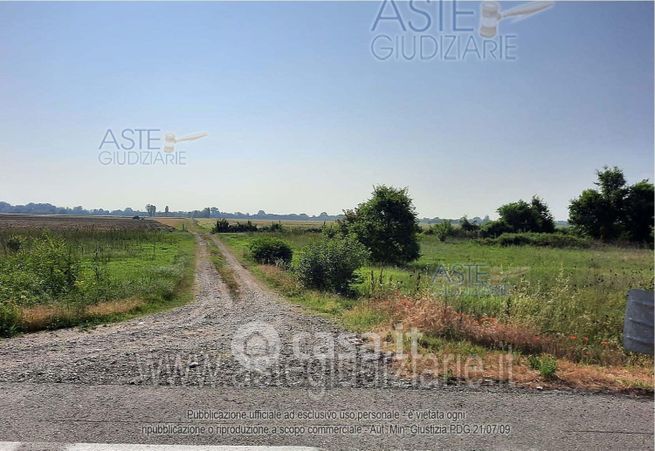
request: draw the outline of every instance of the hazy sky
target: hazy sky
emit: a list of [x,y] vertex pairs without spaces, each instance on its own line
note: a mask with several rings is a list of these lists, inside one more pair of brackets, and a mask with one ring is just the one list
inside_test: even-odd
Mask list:
[[[397,21],[372,30],[381,3],[231,3],[0,3],[0,199],[12,203],[42,202],[91,208],[142,208],[147,203],[183,210],[215,206],[224,211],[337,213],[367,198],[375,183],[408,186],[420,216],[458,217],[491,214],[502,203],[541,194],[559,220],[566,218],[568,201],[593,183],[595,170],[605,165],[620,165],[630,181],[653,177],[653,3],[559,3],[549,10],[519,22],[501,22],[499,32],[515,35],[516,61],[377,60],[370,51],[373,38],[383,32],[398,33]],[[108,128],[115,132],[138,128],[160,129],[178,134],[206,131],[210,136],[176,147],[186,152],[186,165],[102,165],[98,149]],[[401,6],[404,21],[425,19]],[[477,26],[477,16],[460,18],[462,24]],[[478,11],[477,2],[462,8]]]

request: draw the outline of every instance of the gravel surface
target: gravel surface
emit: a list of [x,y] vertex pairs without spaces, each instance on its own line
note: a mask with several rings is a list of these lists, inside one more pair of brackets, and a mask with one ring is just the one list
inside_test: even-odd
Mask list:
[[31,334],[0,341],[0,382],[56,382],[90,384],[113,384],[252,386],[365,386],[385,384],[403,385],[388,376],[388,365],[384,364],[385,355],[375,354],[363,348],[357,336],[345,333],[327,319],[308,315],[262,287],[216,239],[240,285],[240,296],[233,300],[210,261],[207,239],[197,234],[199,247],[195,285],[196,297],[194,302],[176,309],[119,323],[96,327],[92,330],[66,329]]

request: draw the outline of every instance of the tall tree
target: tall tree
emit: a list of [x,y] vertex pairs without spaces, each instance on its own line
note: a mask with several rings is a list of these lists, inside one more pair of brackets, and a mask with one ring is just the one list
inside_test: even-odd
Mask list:
[[598,180],[595,184],[599,189],[585,189],[579,197],[571,201],[569,208],[569,222],[583,233],[592,237],[606,241],[622,238],[638,242],[652,241],[652,235],[654,204],[654,186],[645,179],[631,186],[627,185],[623,171],[616,167],[610,168],[606,167],[596,172]]

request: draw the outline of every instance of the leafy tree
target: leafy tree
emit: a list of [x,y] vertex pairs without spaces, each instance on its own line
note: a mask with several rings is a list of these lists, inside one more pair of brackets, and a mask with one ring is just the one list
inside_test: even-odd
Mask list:
[[579,197],[571,202],[569,209],[569,223],[585,234],[594,238],[606,240],[612,238],[617,234],[613,231],[616,226],[615,220],[612,216],[608,202],[603,197],[599,192],[593,189],[588,189],[583,191]]
[[345,219],[339,224],[343,234],[353,233],[361,243],[369,250],[372,261],[385,264],[404,264],[419,257],[419,245],[417,237],[419,230],[418,219],[411,199],[408,195],[407,188],[401,189],[381,185],[375,186],[371,198],[367,201],[358,205],[354,210],[344,210]]
[[624,208],[624,225],[629,236],[632,241],[643,242],[653,242],[653,214],[655,209],[654,200],[654,185],[643,179],[629,188],[625,201]]
[[499,220],[486,223],[481,227],[481,233],[483,237],[496,237],[503,233],[518,233],[525,232],[550,233],[555,230],[555,226],[553,217],[544,201],[537,196],[533,196],[530,203],[523,200],[506,204],[499,207],[497,211],[500,216]]
[[554,220],[546,204],[537,196],[534,195],[530,203],[521,200],[501,206],[497,210],[500,216],[500,220],[507,224],[511,228],[513,232],[543,232],[548,233],[554,231]]
[[638,242],[652,241],[652,234],[654,203],[653,199],[654,191],[653,185],[645,179],[631,186],[627,185],[623,172],[618,167],[606,168],[597,172],[598,181],[594,183],[599,189],[588,189],[583,191],[579,197],[571,201],[569,208],[569,222],[583,233],[594,238],[609,241],[622,238]]

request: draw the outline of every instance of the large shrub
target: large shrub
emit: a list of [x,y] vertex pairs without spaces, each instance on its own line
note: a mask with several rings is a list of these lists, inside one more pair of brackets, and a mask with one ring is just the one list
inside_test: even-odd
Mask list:
[[250,246],[251,255],[256,262],[263,264],[278,264],[289,265],[292,259],[293,252],[290,246],[284,241],[276,238],[268,237],[264,237],[255,239]]
[[375,188],[371,199],[358,205],[356,209],[345,211],[345,218],[340,224],[343,233],[354,234],[357,238],[370,252],[371,259],[375,262],[387,264],[403,264],[419,258],[419,246],[417,235],[420,230],[416,213],[411,199],[408,195],[407,189],[398,189],[382,185]]
[[354,272],[360,267],[365,264],[369,256],[368,250],[353,236],[336,236],[331,239],[324,238],[312,243],[305,248],[295,269],[301,283],[307,287],[343,293],[348,291],[350,284],[354,278]]

